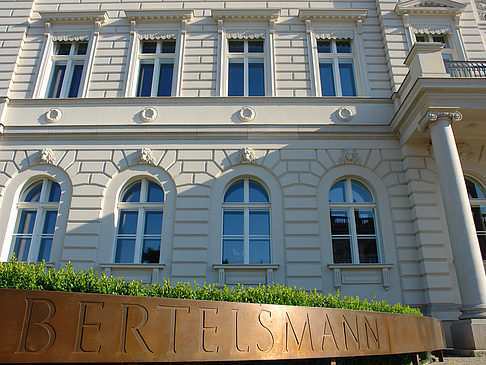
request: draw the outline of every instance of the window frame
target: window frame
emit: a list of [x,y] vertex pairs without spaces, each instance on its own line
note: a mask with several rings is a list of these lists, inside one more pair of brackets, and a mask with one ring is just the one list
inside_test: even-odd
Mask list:
[[[239,211],[243,210],[244,214],[243,233],[243,250],[244,256],[243,263],[233,264],[228,265],[255,265],[255,263],[250,263],[250,225],[249,218],[250,210],[255,211],[268,211],[269,220],[268,223],[269,234],[265,235],[269,242],[269,263],[263,263],[263,265],[271,265],[273,261],[272,248],[272,221],[271,198],[267,187],[261,182],[251,177],[246,176],[233,180],[229,183],[224,191],[221,206],[221,255],[219,262],[222,264],[228,264],[223,262],[224,244],[225,237],[224,232],[224,213],[228,211]],[[265,190],[269,200],[269,203],[259,202],[249,202],[249,182],[253,181],[262,186]],[[244,184],[244,202],[225,202],[224,198],[227,192],[232,186],[242,180]]]
[[[470,198],[469,195],[469,191],[467,191],[468,195],[469,203],[471,207],[471,212],[473,207],[480,207],[478,208],[484,207],[486,210],[486,190],[483,184],[477,179],[469,175],[464,175],[464,180],[468,180],[480,189],[480,190],[483,194],[484,198]],[[475,227],[476,233],[478,237],[478,243],[480,244],[479,240],[479,236],[481,235],[485,237],[486,240],[486,229],[483,231],[478,231],[476,227],[475,225]],[[486,264],[486,254],[482,259]],[[473,215],[473,221],[474,219],[474,213]],[[481,244],[480,247],[481,252],[482,252],[481,248]],[[467,185],[466,183],[466,187],[467,189]],[[486,252],[486,248],[485,246],[485,250]]]
[[[150,265],[162,263],[163,254],[164,230],[165,212],[164,208],[166,203],[166,192],[163,185],[158,181],[150,177],[144,176],[140,176],[137,178],[132,179],[125,184],[120,191],[116,204],[115,215],[116,217],[114,229],[114,241],[112,258],[111,262],[117,264],[133,264]],[[155,236],[160,237],[159,259],[158,263],[142,263],[143,247],[143,241],[148,235],[144,233],[146,213],[148,211],[161,211],[162,215],[161,234]],[[117,262],[116,257],[118,245],[118,240],[120,237],[120,233],[118,232],[120,220],[120,215],[123,210],[128,211],[137,211],[137,223],[135,235],[130,234],[121,236],[135,236],[135,242],[133,253],[133,262]],[[164,194],[164,202],[149,202],[145,201],[148,195],[147,188],[150,181],[160,186]],[[140,202],[122,202],[123,195],[134,185],[141,182],[140,198]]]
[[[378,212],[376,200],[370,188],[364,183],[362,181],[350,176],[346,176],[339,179],[332,183],[328,192],[328,198],[331,189],[339,182],[344,181],[345,183],[345,202],[328,202],[329,216],[329,225],[331,237],[331,245],[333,261],[333,264],[370,264],[369,262],[360,262],[359,251],[359,245],[358,240],[360,236],[365,237],[369,237],[373,236],[375,238],[377,255],[377,261],[371,264],[378,264],[383,263],[382,258],[380,240],[378,232]],[[360,235],[357,233],[355,212],[360,209],[368,209],[373,211],[374,229],[374,234],[368,234]],[[350,245],[351,259],[351,263],[338,263],[334,262],[334,246],[332,240],[336,237],[349,237]],[[349,224],[348,225],[349,233],[346,235],[332,235],[331,210],[346,210],[348,213]],[[373,200],[372,202],[353,202],[352,191],[352,182],[356,182],[365,187]]]
[[[443,37],[445,40],[445,42],[441,42],[444,46],[441,51],[444,61],[454,60],[458,60],[458,54],[454,45],[454,41],[451,33],[431,34],[433,33],[420,33],[414,32],[414,43],[425,43],[438,42],[432,38],[437,37]],[[423,41],[419,41],[417,37],[423,37],[427,40]],[[446,55],[449,55],[448,59]]]

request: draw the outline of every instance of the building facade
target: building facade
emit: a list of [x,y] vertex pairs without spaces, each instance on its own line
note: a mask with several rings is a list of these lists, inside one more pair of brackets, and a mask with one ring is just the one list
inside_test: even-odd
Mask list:
[[151,283],[164,280],[254,285],[275,283],[369,298],[385,299],[421,308],[425,314],[443,319],[448,345],[463,350],[486,350],[486,281],[483,261],[486,257],[486,4],[483,0],[420,0],[272,1],[76,1],[37,0],[0,3],[0,259],[43,260],[57,268],[71,261],[77,268],[88,268]]

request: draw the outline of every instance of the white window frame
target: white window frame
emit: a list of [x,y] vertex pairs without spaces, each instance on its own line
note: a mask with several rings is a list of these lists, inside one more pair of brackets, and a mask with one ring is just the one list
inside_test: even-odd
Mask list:
[[[435,42],[433,38],[436,37],[443,37],[445,40],[445,44],[441,42],[444,46],[441,52],[443,56],[444,60],[459,60],[459,54],[457,50],[455,44],[458,43],[454,41],[455,38],[452,33],[452,28],[450,25],[436,26],[427,26],[415,25],[412,26],[413,40],[413,44],[418,43],[428,43]],[[424,37],[426,42],[419,42],[417,37]],[[448,59],[446,55],[450,56]]]
[[[267,264],[271,264],[273,259],[272,250],[272,231],[271,227],[272,217],[270,195],[267,188],[261,182],[250,177],[243,177],[233,180],[227,187],[223,195],[221,214],[221,225],[222,229],[221,234],[221,256],[220,263],[223,263],[223,244],[225,237],[223,233],[224,231],[224,212],[234,210],[244,211],[244,232],[243,236],[244,244],[244,261],[242,265],[250,265],[249,258],[250,260],[249,244],[250,238],[249,229],[250,231],[249,214],[250,210],[261,210],[268,211],[269,215],[269,235],[261,238],[267,238],[270,242],[269,253],[270,251],[270,262]],[[255,203],[249,202],[249,182],[251,179],[261,185],[265,189],[269,199],[269,203]],[[224,202],[224,197],[229,188],[234,184],[243,180],[244,182],[244,202],[230,203],[232,202]]]
[[[121,210],[136,211],[138,212],[137,219],[137,226],[135,236],[135,242],[133,262],[130,264],[142,264],[141,259],[142,259],[143,243],[144,238],[151,238],[150,236],[143,234],[145,222],[145,212],[153,210],[162,211],[163,216],[162,220],[161,233],[160,235],[154,235],[154,237],[160,237],[160,250],[159,263],[162,263],[162,249],[164,234],[163,230],[165,217],[164,211],[164,207],[166,199],[166,193],[161,183],[155,180],[143,176],[138,179],[135,179],[126,184],[120,192],[117,202],[115,230],[115,238],[112,262],[116,264],[116,255],[118,238],[124,238],[119,236],[118,228]],[[149,182],[153,182],[160,186],[164,192],[164,202],[158,202],[152,203],[144,201],[147,197],[147,188]],[[124,193],[132,186],[141,181],[140,202],[122,202],[121,200]],[[131,263],[122,263],[126,265]],[[154,263],[146,263],[149,265]]]
[[[44,22],[45,28],[41,59],[36,73],[37,77],[32,95],[33,98],[46,98],[48,94],[55,62],[58,57],[55,53],[56,42],[71,42],[88,41],[88,45],[86,54],[84,58],[83,72],[80,83],[78,98],[84,98],[88,96],[90,78],[101,27],[109,18],[106,11],[82,11],[78,12],[40,12],[41,17]],[[65,80],[70,79],[67,67],[65,72],[61,97],[67,96],[70,82]],[[65,82],[67,86],[63,86]]]
[[[52,236],[52,243],[50,255],[51,257],[52,255],[54,239],[58,224],[59,208],[60,202],[48,202],[48,189],[50,181],[55,182],[54,180],[43,178],[27,184],[21,194],[21,198],[17,204],[17,218],[15,222],[15,227],[12,236],[12,242],[9,257],[12,257],[17,237],[25,235],[16,233],[17,232],[23,210],[36,210],[36,215],[32,234],[24,236],[30,236],[31,240],[27,261],[30,262],[38,262],[38,257],[42,238]],[[53,234],[46,235],[42,233],[42,228],[44,225],[47,210],[56,210],[56,227]],[[28,188],[39,183],[42,183],[41,193],[38,202],[26,202],[22,201],[25,197]]]
[[[469,198],[469,201],[471,208],[483,206],[486,207],[486,194],[484,199],[476,198]],[[484,195],[486,191],[483,184],[479,182],[479,180],[469,175],[465,175],[464,178],[471,181],[473,183],[479,187],[481,191],[482,191]],[[486,236],[486,231],[478,231],[477,232],[476,226],[475,228],[477,235],[481,232],[481,235]],[[486,265],[486,257],[485,257],[483,258],[482,258],[485,265]]]
[[[337,183],[341,181],[345,181],[345,188],[346,202],[338,203],[329,202],[329,210],[347,210],[348,214],[350,232],[349,235],[342,235],[350,238],[351,264],[369,264],[367,263],[361,263],[359,257],[359,250],[358,241],[359,235],[357,234],[356,221],[354,212],[360,209],[368,209],[373,211],[374,225],[375,235],[361,235],[368,237],[374,236],[376,240],[377,258],[377,263],[381,263],[380,243],[379,239],[377,223],[378,222],[377,213],[376,200],[368,186],[358,179],[348,176],[334,182],[331,186],[331,188]],[[353,202],[352,191],[352,187],[351,182],[353,181],[357,182],[365,187],[372,198],[374,202]],[[330,224],[331,239],[335,237],[339,238],[340,237],[332,234],[331,226]]]

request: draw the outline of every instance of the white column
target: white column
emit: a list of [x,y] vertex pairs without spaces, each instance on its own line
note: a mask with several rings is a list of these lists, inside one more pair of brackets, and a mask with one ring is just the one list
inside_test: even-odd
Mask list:
[[442,196],[457,276],[462,303],[460,319],[477,318],[486,318],[486,278],[475,228],[462,169],[451,125],[452,121],[462,120],[462,115],[456,111],[432,111],[427,114],[421,129],[429,125],[434,157],[437,167]]

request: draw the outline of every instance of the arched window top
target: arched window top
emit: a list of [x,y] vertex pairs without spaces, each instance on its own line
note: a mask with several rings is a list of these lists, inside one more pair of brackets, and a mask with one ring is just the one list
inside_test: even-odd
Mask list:
[[61,189],[58,183],[54,181],[50,180],[44,181],[38,181],[30,185],[25,191],[21,200],[23,202],[29,203],[50,202],[60,202]]
[[265,188],[259,183],[251,179],[245,178],[246,179],[239,180],[233,183],[226,191],[223,202],[227,203],[270,203],[269,196]]
[[121,195],[121,202],[134,203],[164,203],[164,192],[162,188],[158,183],[145,179],[141,179],[136,181],[130,185],[125,189]]
[[478,183],[469,177],[465,177],[465,181],[469,199],[485,199],[486,194],[484,188]]
[[329,203],[371,203],[374,201],[370,191],[362,183],[350,178],[346,178],[335,183],[331,188],[329,192]]

